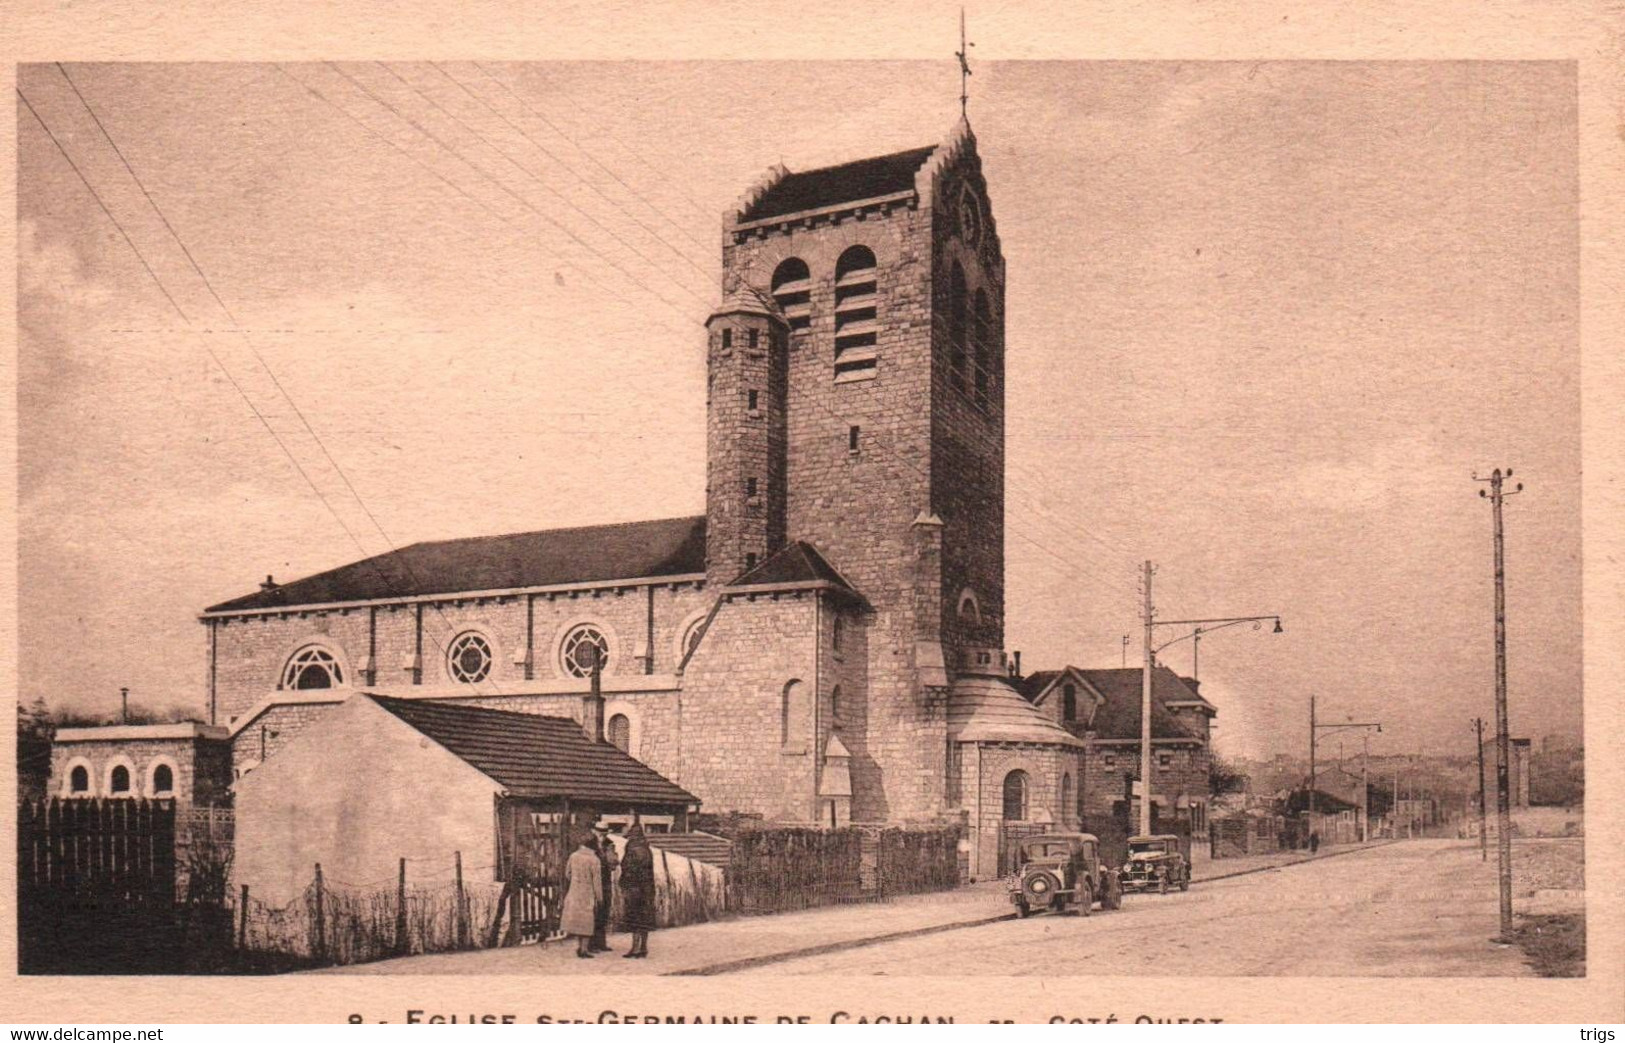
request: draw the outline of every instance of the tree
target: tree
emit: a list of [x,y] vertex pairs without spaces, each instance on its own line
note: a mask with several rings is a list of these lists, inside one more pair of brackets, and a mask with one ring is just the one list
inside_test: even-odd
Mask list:
[[1209,783],[1210,791],[1213,796],[1245,792],[1249,781],[1249,776],[1235,764],[1216,756],[1211,759],[1209,771]]
[[38,697],[26,703],[19,699],[17,711],[17,765],[18,795],[20,799],[33,800],[42,798],[45,794],[50,774],[51,746],[55,725],[42,698]]

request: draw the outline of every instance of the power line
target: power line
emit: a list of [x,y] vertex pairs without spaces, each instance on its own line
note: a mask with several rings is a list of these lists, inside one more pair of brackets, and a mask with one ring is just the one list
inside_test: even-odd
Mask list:
[[[521,127],[509,119],[487,100],[451,74],[438,62],[428,62],[430,66],[481,104],[527,140],[534,147],[569,172],[606,202],[615,207],[710,282],[713,277],[691,257],[613,199],[595,184],[575,170]],[[566,137],[582,154],[607,173],[656,214],[664,218],[686,236],[686,231],[662,211],[634,190],[577,143]],[[527,110],[540,121],[564,136],[547,118],[526,106]],[[688,236],[698,246],[703,246]],[[499,82],[498,86],[507,87]]]
[[[492,75],[477,62],[472,62],[474,66],[486,77],[512,97],[533,117],[551,129],[633,196],[641,201],[654,213],[663,218],[703,252],[713,249],[696,239],[683,225],[642,194],[612,169],[601,162],[575,138],[566,133],[551,120],[533,107],[503,81]],[[715,220],[715,215],[705,213],[695,202],[694,208],[709,220]],[[439,64],[431,62],[437,68],[441,68]]]
[[465,157],[455,148],[418,122],[333,63],[328,61],[327,65],[378,104],[385,108],[507,194],[579,245],[607,263],[634,284],[681,314],[682,307],[663,294],[644,283],[615,260],[602,252],[489,173]]
[[[449,179],[406,149],[369,125],[328,96],[297,77],[280,63],[275,67],[297,85],[322,102],[401,154],[464,197],[476,203],[501,222],[522,233],[526,232],[509,217]],[[633,307],[640,307],[639,303],[622,293],[576,262],[566,262],[566,267],[573,268],[593,285],[620,301]],[[654,320],[672,332],[680,332],[666,321]]]
[[[579,214],[599,230],[633,253],[684,291],[706,305],[712,303],[709,299],[692,291],[686,284],[661,270],[659,264],[613,230],[605,226],[583,208],[553,187],[540,175],[519,163],[497,144],[482,134],[473,126],[442,105],[426,92],[406,79],[384,62],[375,62],[384,70],[435,108],[469,132],[480,142],[493,150],[511,165],[535,182],[551,195]],[[698,271],[698,267],[687,255],[679,254],[680,258]],[[586,183],[579,175],[554,157],[557,162],[578,179]],[[612,200],[607,200],[624,214],[627,213]]]
[[[599,121],[595,121],[602,133],[663,180],[674,187],[679,195],[698,213],[710,220],[714,220],[716,215],[707,211],[682,189],[680,185],[667,174],[647,161],[634,149],[623,141]],[[590,119],[594,118],[575,98],[566,92],[560,91],[560,96],[566,98],[577,110]],[[482,63],[476,61],[472,63],[489,78],[501,84],[500,80],[488,71]]]
[[15,88],[18,96],[84,185],[103,212],[118,231],[165,298],[186,323],[190,324],[191,320],[163,284],[146,258],[136,246],[125,228],[113,214],[103,199],[36,109],[20,88]]
[[[195,258],[146,187],[95,111],[61,63],[56,63],[60,72],[132,179],[218,305],[282,397],[292,409],[357,504],[392,551],[398,549],[291,396],[285,389],[220,296]],[[222,360],[205,341],[205,349],[328,510],[368,561],[373,557],[272,426]],[[403,559],[402,564],[415,585],[423,586],[409,562]],[[454,632],[437,602],[430,602],[449,633]],[[503,694],[495,678],[486,678],[498,695]],[[382,568],[375,563],[374,571],[390,586]]]

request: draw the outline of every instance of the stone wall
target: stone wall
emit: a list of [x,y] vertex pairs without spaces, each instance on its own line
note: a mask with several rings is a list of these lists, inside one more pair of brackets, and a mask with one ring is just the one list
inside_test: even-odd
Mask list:
[[[169,797],[184,803],[212,803],[220,796],[224,741],[216,739],[180,738],[172,739],[95,739],[79,741],[55,740],[51,752],[51,771],[46,797]],[[109,774],[114,765],[123,765],[130,773],[130,789],[121,795],[111,792]],[[173,786],[163,793],[153,787],[153,769],[161,763],[171,767]],[[71,770],[77,765],[86,767],[90,789],[82,792],[73,791],[69,784]]]
[[[375,687],[386,694],[407,687],[456,694],[500,695],[523,686],[527,680],[565,680],[559,649],[566,634],[579,623],[593,623],[607,636],[611,647],[605,675],[624,676],[676,671],[681,630],[710,603],[700,584],[691,582],[429,602],[421,609],[421,668],[416,672],[404,665],[419,646],[419,608],[412,604],[252,615],[214,620],[217,724],[229,724],[278,688],[291,655],[315,643],[335,654],[349,687],[367,685],[362,667],[372,649]],[[487,679],[475,685],[460,685],[448,672],[447,650],[458,635],[475,630],[490,644],[494,659]],[[653,640],[649,635],[650,597],[653,601]]]
[[811,822],[816,811],[814,724],[816,601],[811,593],[732,598],[723,604],[685,670],[681,695],[679,747],[675,752],[676,766],[668,770],[665,751],[652,750],[648,763],[699,797],[708,812],[750,811],[781,822]]

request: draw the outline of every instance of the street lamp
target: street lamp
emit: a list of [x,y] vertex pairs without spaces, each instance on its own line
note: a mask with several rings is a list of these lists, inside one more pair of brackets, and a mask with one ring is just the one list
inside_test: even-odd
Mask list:
[[[1316,740],[1320,731],[1330,731],[1354,729],[1371,730],[1381,733],[1382,728],[1380,722],[1370,722],[1334,724],[1319,724],[1316,720],[1316,697],[1311,695],[1310,773],[1307,809],[1311,825],[1314,812],[1316,778],[1317,774],[1316,755]],[[1363,835],[1362,840],[1368,839],[1368,835]],[[1397,790],[1395,800],[1397,814]],[[1369,815],[1368,808],[1366,816],[1368,823]],[[1369,797],[1367,790],[1366,803]]]
[[[1279,615],[1258,615],[1247,617],[1226,617],[1178,620],[1159,620],[1155,618],[1152,597],[1152,578],[1155,570],[1151,561],[1144,562],[1143,586],[1144,603],[1142,620],[1144,629],[1139,773],[1142,791],[1140,801],[1139,832],[1143,835],[1151,833],[1151,757],[1152,679],[1156,653],[1186,638],[1199,639],[1199,634],[1243,623],[1254,623],[1256,629],[1269,620],[1274,623],[1273,633],[1284,633]],[[1154,648],[1153,641],[1154,628],[1159,627],[1194,627],[1191,632]]]
[[1192,680],[1199,680],[1199,645],[1203,635],[1244,623],[1252,623],[1254,631],[1261,630],[1263,623],[1273,621],[1272,634],[1285,633],[1279,616],[1256,616],[1254,617],[1238,617],[1219,620],[1159,621],[1154,624],[1158,626],[1170,626],[1184,624],[1211,624],[1206,626],[1198,625],[1189,633],[1173,639],[1153,649],[1153,654],[1187,639],[1193,642]]

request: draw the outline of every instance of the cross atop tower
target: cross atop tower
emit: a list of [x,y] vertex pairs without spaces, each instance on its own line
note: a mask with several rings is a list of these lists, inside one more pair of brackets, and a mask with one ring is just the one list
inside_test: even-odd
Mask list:
[[967,115],[968,99],[968,79],[972,74],[968,61],[968,48],[975,45],[966,41],[965,16],[963,6],[961,12],[961,48],[954,53],[959,62],[961,71],[961,96],[960,96],[962,116]]

